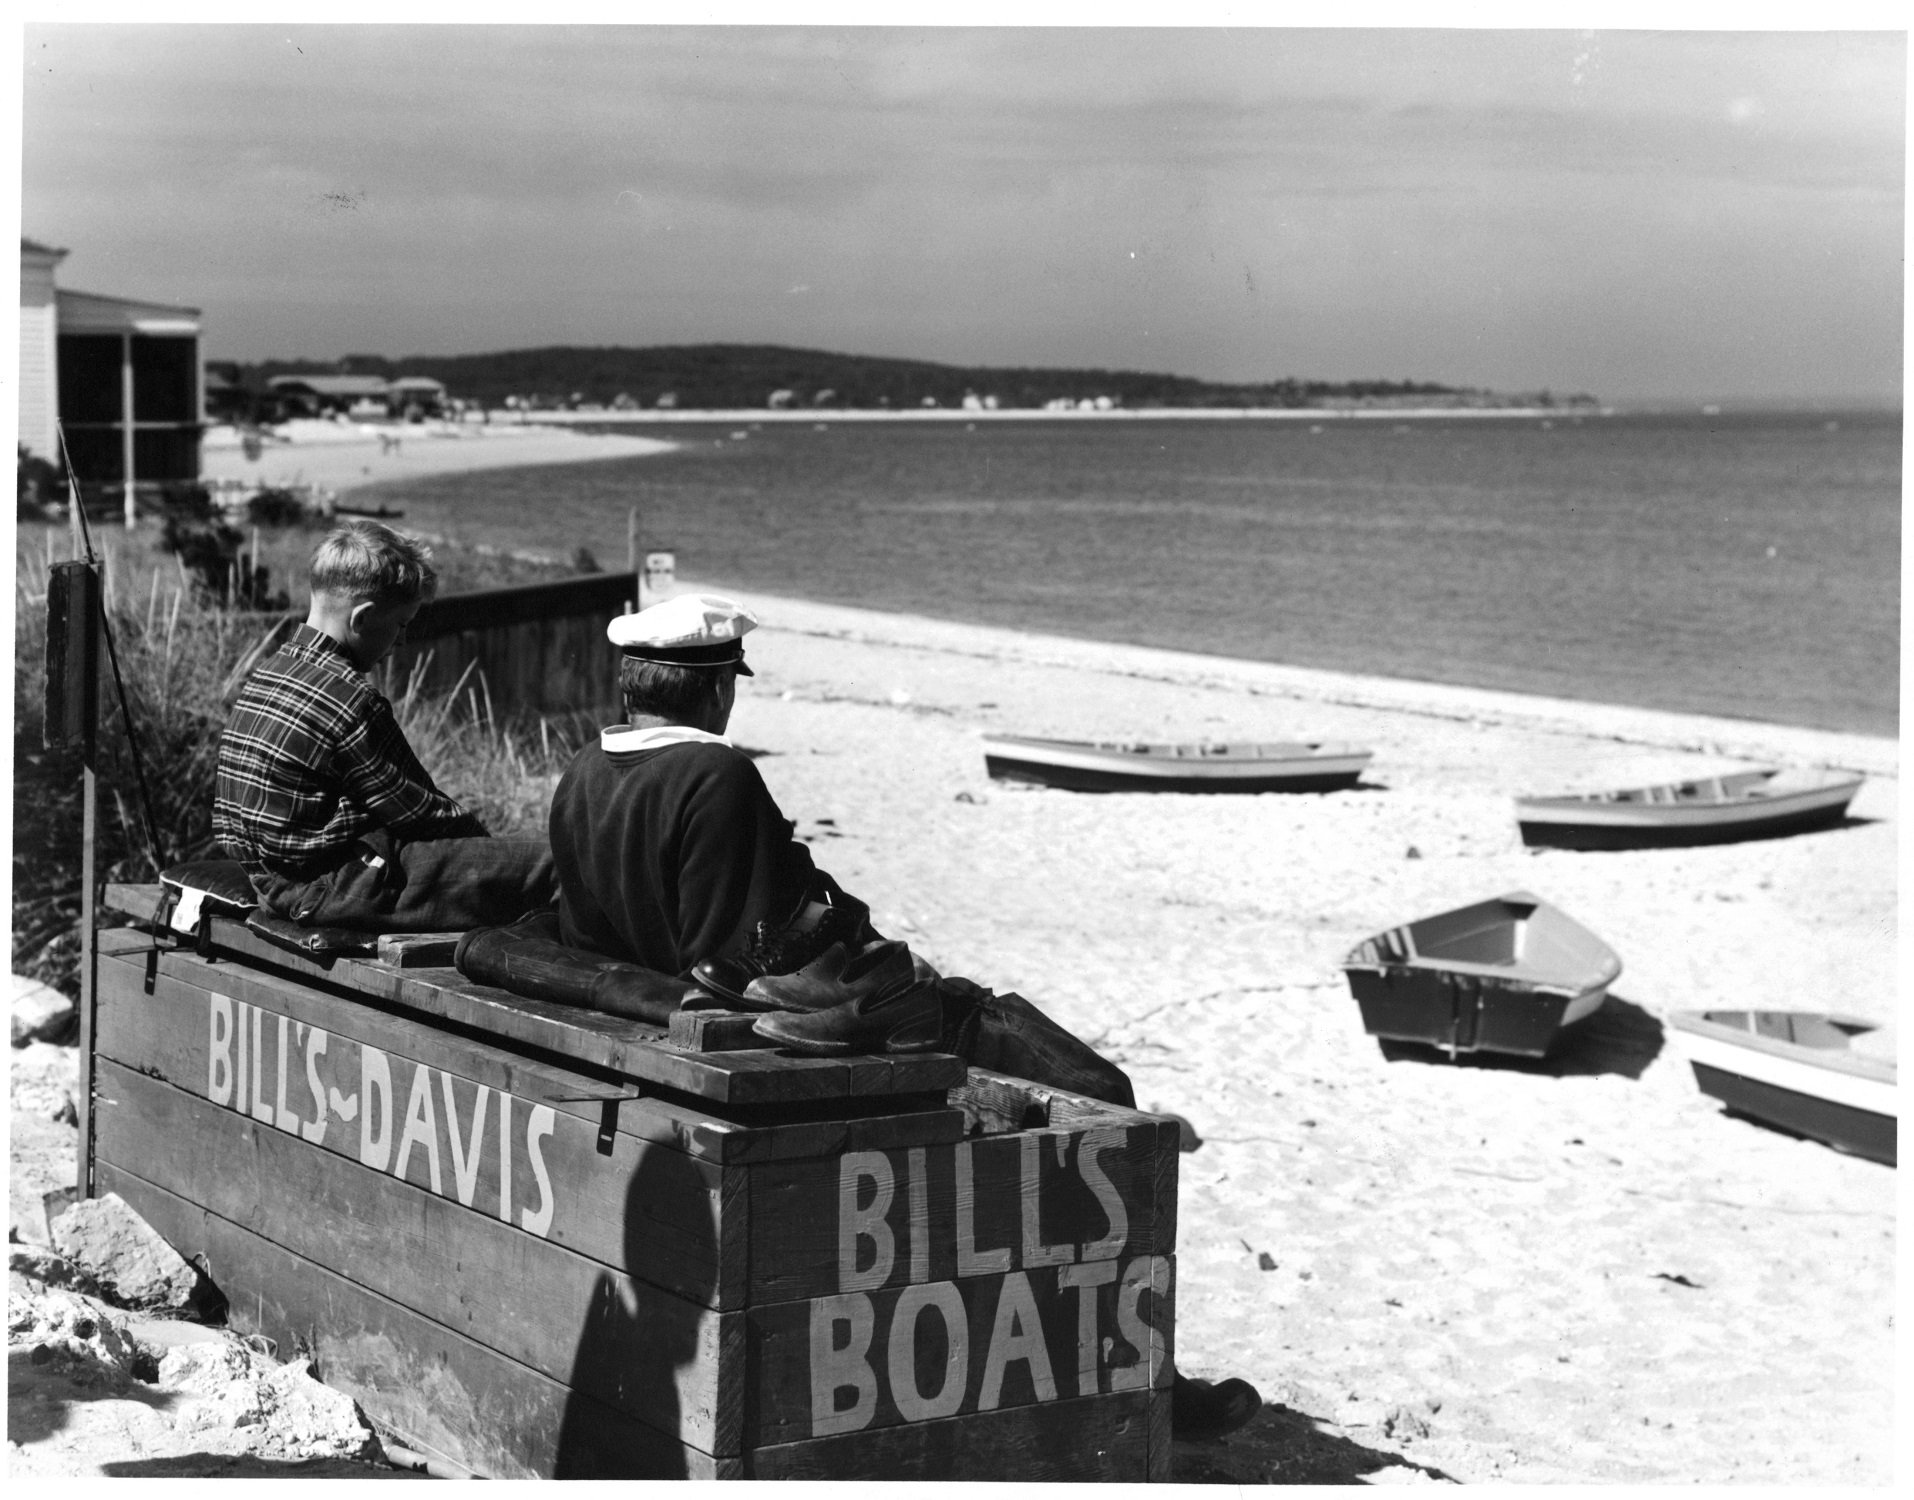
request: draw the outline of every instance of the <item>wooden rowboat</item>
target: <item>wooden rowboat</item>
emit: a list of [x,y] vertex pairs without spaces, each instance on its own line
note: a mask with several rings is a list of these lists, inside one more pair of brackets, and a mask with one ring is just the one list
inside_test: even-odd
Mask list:
[[1198,743],[1086,742],[986,733],[986,768],[991,778],[1082,791],[1147,791],[1200,793],[1334,790],[1354,786],[1373,753],[1355,745],[1331,743]]
[[1897,1067],[1891,1055],[1872,1055],[1869,1049],[1887,1040],[1876,1024],[1847,1015],[1777,1010],[1678,1011],[1668,1017],[1674,1039],[1691,1063],[1700,1091],[1721,1101],[1728,1110],[1887,1165],[1896,1165]]
[[1623,965],[1607,944],[1556,908],[1529,893],[1518,891],[1390,929],[1357,945],[1342,965],[1369,1035],[1436,1046],[1452,1055],[1483,1050],[1539,1057],[1546,1054],[1564,1028],[1598,1010]]
[[1866,778],[1843,771],[1764,769],[1619,791],[1517,799],[1517,815],[1525,843],[1575,849],[1604,849],[1720,843],[1796,832],[1837,823]]

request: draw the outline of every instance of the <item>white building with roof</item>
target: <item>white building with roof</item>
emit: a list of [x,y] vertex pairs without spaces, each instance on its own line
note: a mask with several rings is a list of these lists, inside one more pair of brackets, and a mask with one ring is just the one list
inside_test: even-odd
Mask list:
[[136,485],[197,480],[203,404],[199,309],[69,290],[56,286],[56,269],[69,252],[21,239],[21,276],[19,441],[31,453],[59,465],[61,428],[75,477],[84,488],[121,489],[130,518]]

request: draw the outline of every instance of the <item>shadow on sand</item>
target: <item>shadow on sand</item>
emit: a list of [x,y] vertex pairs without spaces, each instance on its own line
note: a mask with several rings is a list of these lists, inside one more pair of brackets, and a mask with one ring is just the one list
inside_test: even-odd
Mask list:
[[395,1480],[428,1478],[425,1474],[398,1469],[384,1464],[334,1458],[277,1460],[251,1455],[230,1455],[202,1452],[146,1459],[105,1462],[99,1466],[101,1474],[117,1478],[209,1478]]
[[1483,1051],[1459,1054],[1453,1060],[1438,1046],[1379,1038],[1378,1045],[1387,1060],[1561,1077],[1612,1074],[1638,1080],[1665,1047],[1664,1025],[1643,1007],[1611,994],[1600,1010],[1565,1031],[1546,1057],[1537,1058]]
[[1437,1468],[1416,1463],[1393,1451],[1368,1447],[1304,1413],[1276,1404],[1266,1406],[1251,1423],[1225,1440],[1210,1443],[1178,1442],[1172,1448],[1171,1483],[1354,1485],[1379,1482],[1375,1477],[1391,1470],[1380,1482],[1454,1482]]

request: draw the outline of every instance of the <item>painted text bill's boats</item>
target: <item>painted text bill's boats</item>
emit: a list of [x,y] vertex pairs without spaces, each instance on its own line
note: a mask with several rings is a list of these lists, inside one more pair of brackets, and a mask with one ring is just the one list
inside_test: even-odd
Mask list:
[[1764,769],[1627,790],[1517,799],[1517,815],[1525,843],[1575,849],[1604,849],[1720,843],[1796,832],[1837,823],[1866,778],[1845,771]]
[[1088,742],[986,733],[986,768],[991,778],[1083,791],[1249,792],[1337,790],[1354,786],[1373,753],[1356,745],[1329,743],[1204,743]]
[[1425,1043],[1455,1054],[1483,1050],[1533,1056],[1544,1056],[1564,1028],[1599,1009],[1623,965],[1603,941],[1556,908],[1529,893],[1520,891],[1392,928],[1359,944],[1342,963],[1350,988],[1359,1005],[1365,1031],[1380,1038]]
[[1679,1011],[1668,1017],[1675,1041],[1691,1062],[1700,1089],[1736,1112],[1876,1161],[1896,1165],[1897,1064],[1884,1045],[1889,1039],[1876,1024],[1847,1015],[1781,1010]]

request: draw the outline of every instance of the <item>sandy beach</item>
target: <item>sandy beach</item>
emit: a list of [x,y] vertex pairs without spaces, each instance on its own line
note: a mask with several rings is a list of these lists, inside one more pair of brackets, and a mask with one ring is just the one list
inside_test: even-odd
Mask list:
[[[1895,1171],[1726,1116],[1699,1091],[1663,1024],[1674,1009],[1777,1006],[1895,1018],[1897,742],[1112,646],[769,597],[715,583],[761,613],[732,727],[823,866],[872,904],[875,923],[942,969],[1030,999],[1124,1065],[1144,1106],[1186,1116],[1201,1144],[1181,1158],[1175,1348],[1187,1374],[1251,1378],[1270,1404],[1251,1426],[1222,1444],[1181,1445],[1177,1478],[1243,1482],[1889,1483],[1894,1459]],[[1404,921],[1512,890],[1534,891],[1599,933],[1626,965],[1608,1003],[1544,1063],[1387,1056],[1362,1029],[1338,962],[1362,938]],[[1843,827],[1725,847],[1597,854],[1525,850],[1513,819],[1514,794],[1620,786],[1768,764],[1852,766],[1869,776]],[[988,729],[1070,737],[1352,740],[1376,753],[1360,787],[1341,793],[1239,797],[1093,796],[1007,786],[986,779],[980,734]],[[405,441],[401,455],[347,442],[267,451],[257,477],[344,487],[405,472],[639,452],[653,444],[562,434]],[[244,461],[209,453],[209,475]]]
[[206,480],[289,487],[320,486],[342,497],[358,487],[389,481],[490,468],[581,462],[637,456],[667,450],[672,444],[647,437],[579,433],[562,426],[507,423],[366,424],[300,421],[284,424],[282,439],[266,441],[256,458],[249,456],[233,428],[211,429],[202,450],[202,475]]
[[[1774,1006],[1842,1010],[1891,1023],[1895,1004],[1896,745],[1890,741],[1285,669],[948,625],[740,593],[763,613],[732,727],[824,866],[873,904],[875,921],[944,969],[1028,997],[1127,1067],[1142,1104],[1187,1116],[1203,1145],[1181,1159],[1177,1350],[1189,1374],[1248,1376],[1273,1404],[1270,1413],[1204,1458],[1214,1478],[1603,1482],[1888,1483],[1893,1458],[1894,1171],[1721,1114],[1663,1029],[1671,1009]],[[1387,1058],[1362,1026],[1337,964],[1357,940],[1399,922],[1519,888],[1551,900],[1604,937],[1626,964],[1607,1005],[1545,1063]],[[1509,801],[1513,793],[1622,785],[1773,762],[1851,765],[1871,773],[1844,828],[1713,848],[1605,853],[1524,850]],[[1068,736],[1352,739],[1376,751],[1360,788],[1330,795],[1083,796],[988,781],[978,734],[991,729]]]

